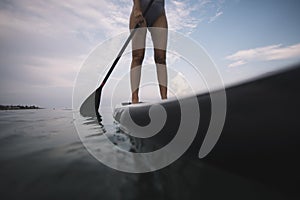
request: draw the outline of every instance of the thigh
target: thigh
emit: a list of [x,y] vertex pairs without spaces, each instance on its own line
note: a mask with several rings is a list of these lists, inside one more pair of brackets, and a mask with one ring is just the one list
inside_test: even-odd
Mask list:
[[163,13],[153,24],[151,28],[149,28],[151,35],[154,47],[156,49],[164,50],[165,51],[167,47],[168,33],[168,25],[166,17],[167,16]]
[[[132,39],[132,50],[135,51],[141,52],[142,51],[145,49],[145,45],[147,29],[146,23],[145,21],[142,25],[141,23],[141,28],[138,28]],[[134,17],[132,13],[131,13],[130,17],[130,21],[129,26],[131,32],[134,28],[136,24],[135,23]]]

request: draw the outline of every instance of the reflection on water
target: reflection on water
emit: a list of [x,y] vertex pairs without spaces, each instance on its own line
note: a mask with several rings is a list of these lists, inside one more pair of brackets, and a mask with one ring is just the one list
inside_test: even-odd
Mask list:
[[[81,199],[85,198],[96,199],[209,199],[229,198],[234,199],[282,199],[287,195],[254,179],[248,178],[226,170],[219,166],[197,159],[197,156],[185,155],[171,165],[161,170],[152,173],[138,174],[123,173],[112,169],[102,164],[90,155],[79,139],[73,123],[72,111],[62,110],[39,110],[35,111],[0,111],[0,173],[1,199],[37,198],[42,199]],[[87,134],[79,137],[95,151],[106,151],[105,155],[109,156],[112,149],[103,143],[103,135],[107,136],[114,146],[125,151],[138,151],[143,144],[133,140],[118,130],[115,124],[105,122],[101,128],[93,119],[86,118],[82,122],[83,127],[88,130]],[[111,157],[116,162],[128,162],[128,159]]]

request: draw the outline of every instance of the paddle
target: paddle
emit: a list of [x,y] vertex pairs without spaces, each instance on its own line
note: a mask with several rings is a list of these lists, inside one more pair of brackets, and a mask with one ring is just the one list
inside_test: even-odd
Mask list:
[[[131,32],[129,36],[118,54],[112,65],[103,80],[99,87],[83,102],[80,108],[80,114],[83,116],[87,116],[91,117],[96,115],[97,119],[99,123],[102,121],[101,116],[98,111],[100,104],[102,90],[107,81],[118,62],[122,56],[129,43],[140,26],[138,23]],[[148,12],[154,1],[155,0],[151,0],[147,6],[143,14],[144,18],[146,16]],[[93,109],[93,105],[94,103],[94,107]]]

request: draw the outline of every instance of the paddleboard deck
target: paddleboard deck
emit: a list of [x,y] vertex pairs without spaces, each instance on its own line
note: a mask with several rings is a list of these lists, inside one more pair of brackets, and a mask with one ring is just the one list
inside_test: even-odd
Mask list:
[[[146,103],[145,102],[141,102],[136,104],[132,104],[131,102],[123,102],[115,106],[113,114],[113,117],[116,122],[121,123],[122,114],[123,116],[124,114],[124,113],[127,109],[134,110],[136,111],[134,112],[141,112],[141,107],[144,107],[145,110]],[[149,102],[148,105],[149,107]]]

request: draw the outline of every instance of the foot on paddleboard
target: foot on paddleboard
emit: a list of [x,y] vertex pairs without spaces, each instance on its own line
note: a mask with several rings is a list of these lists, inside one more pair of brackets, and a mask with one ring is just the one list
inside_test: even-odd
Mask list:
[[126,106],[131,105],[145,103],[143,102],[139,102],[135,103],[131,102],[125,102],[121,103],[122,106]]

